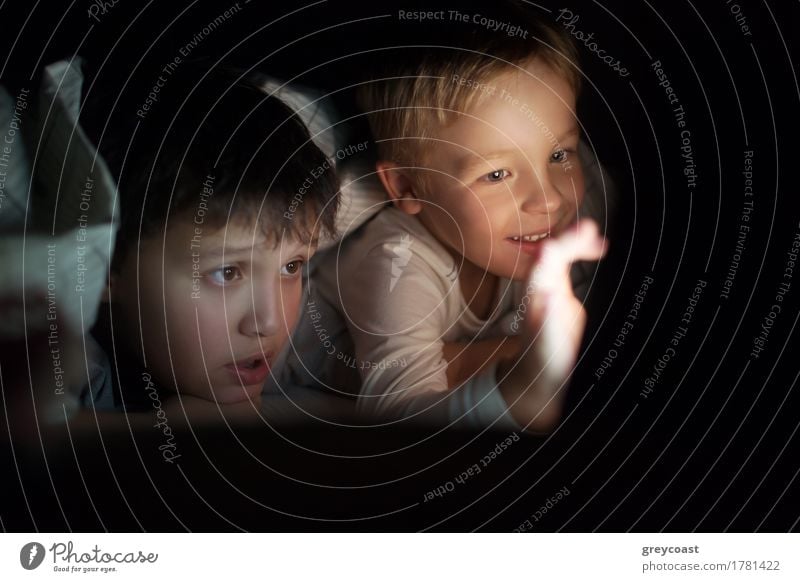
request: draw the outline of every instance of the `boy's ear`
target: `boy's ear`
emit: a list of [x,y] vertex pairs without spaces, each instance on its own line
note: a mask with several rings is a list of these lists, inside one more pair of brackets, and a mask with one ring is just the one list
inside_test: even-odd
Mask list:
[[416,183],[408,170],[402,169],[394,162],[381,160],[376,163],[376,171],[382,183],[394,205],[402,211],[409,214],[418,214],[422,209],[422,203],[417,195],[417,188]]

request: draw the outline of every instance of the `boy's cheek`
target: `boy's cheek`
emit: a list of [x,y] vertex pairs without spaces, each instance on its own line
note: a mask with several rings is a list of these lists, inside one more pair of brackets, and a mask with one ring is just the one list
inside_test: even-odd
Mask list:
[[558,213],[555,217],[557,221],[565,218],[565,214],[570,215],[573,221],[577,210],[582,205],[584,197],[584,188],[583,179],[580,173],[570,172],[564,173],[559,169],[556,174],[551,177],[552,183],[561,198],[561,207]]
[[189,307],[189,311],[176,312],[177,317],[171,329],[176,329],[180,327],[181,343],[185,345],[192,344],[197,351],[201,348],[206,352],[216,349],[216,343],[223,343],[227,346],[229,331],[228,323],[235,315],[230,309],[226,310],[223,301],[213,301],[204,303],[199,301],[185,303]]
[[275,303],[275,307],[278,311],[278,315],[283,325],[284,330],[288,330],[291,334],[300,318],[301,311],[304,307],[302,304],[305,296],[304,289],[304,284],[302,280],[296,280],[282,284],[277,289],[273,291],[279,294]]
[[302,298],[299,293],[291,297],[290,297],[283,311],[283,317],[288,334],[291,334],[294,330],[299,320]]

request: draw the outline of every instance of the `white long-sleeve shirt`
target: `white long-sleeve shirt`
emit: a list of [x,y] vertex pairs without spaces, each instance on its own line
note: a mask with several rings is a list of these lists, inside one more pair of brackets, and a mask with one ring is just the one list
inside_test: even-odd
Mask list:
[[[291,345],[284,381],[295,384],[320,386],[356,395],[360,412],[383,417],[414,418],[478,427],[517,428],[497,387],[496,364],[490,365],[455,389],[448,389],[443,344],[515,335],[512,323],[523,308],[524,282],[499,279],[492,313],[485,321],[475,316],[468,307],[459,284],[457,266],[448,252],[416,218],[388,206],[342,243],[315,256],[309,271],[308,296]],[[580,216],[592,216],[603,226],[607,198],[599,181],[599,167],[594,156],[584,154],[587,192]],[[578,297],[584,297],[594,269],[592,265],[580,264],[573,267],[573,283]]]
[[450,421],[465,421],[483,426],[498,422],[506,424],[511,421],[495,381],[495,366],[490,366],[455,390],[448,390],[447,363],[442,354],[443,344],[512,335],[511,322],[524,290],[524,283],[501,279],[497,287],[496,307],[486,321],[476,317],[467,306],[459,284],[457,267],[452,257],[415,217],[390,207],[381,212],[361,230],[322,257],[311,281],[312,296],[342,315],[352,344],[341,344],[355,356],[349,363],[358,369],[361,381],[358,408],[366,413],[395,417],[446,415]]

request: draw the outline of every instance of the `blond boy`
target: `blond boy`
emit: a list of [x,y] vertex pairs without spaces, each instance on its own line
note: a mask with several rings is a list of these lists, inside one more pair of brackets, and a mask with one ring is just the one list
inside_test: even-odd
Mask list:
[[[420,417],[481,426],[519,426],[534,430],[550,430],[561,417],[566,383],[576,358],[585,325],[585,312],[570,285],[569,268],[573,261],[600,259],[606,246],[594,221],[580,219],[585,183],[577,154],[580,132],[574,106],[580,86],[574,46],[554,29],[530,19],[524,22],[532,37],[526,41],[502,37],[485,30],[471,30],[457,48],[430,48],[363,86],[360,97],[379,149],[376,170],[392,204],[321,262],[314,276],[313,326],[337,341],[328,357],[360,372],[359,408],[367,413],[396,418]],[[337,333],[334,313],[343,315],[349,338]],[[351,340],[354,357],[341,356]]]

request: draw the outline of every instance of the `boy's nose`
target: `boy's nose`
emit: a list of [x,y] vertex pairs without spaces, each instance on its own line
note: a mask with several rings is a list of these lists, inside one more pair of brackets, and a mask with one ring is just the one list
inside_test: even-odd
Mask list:
[[280,285],[274,283],[258,284],[254,282],[251,293],[247,294],[250,300],[243,312],[239,325],[239,330],[242,334],[253,337],[258,336],[264,337],[274,335],[279,331],[282,324],[281,313],[282,313],[281,304]]
[[557,212],[564,203],[563,195],[548,178],[546,174],[539,173],[539,175],[533,176],[530,186],[525,191],[521,206],[521,211],[533,214],[548,214]]

